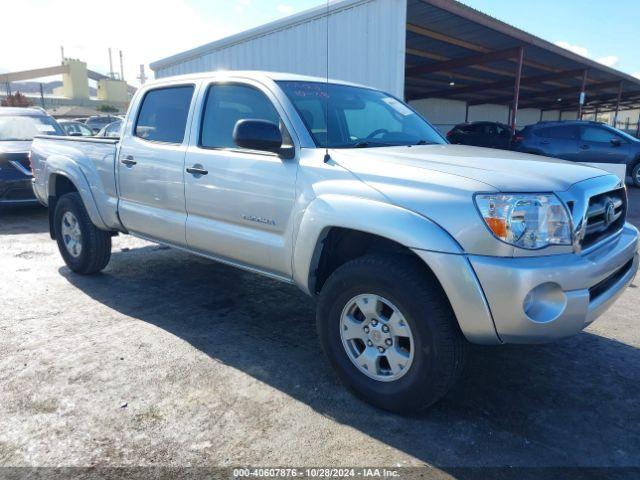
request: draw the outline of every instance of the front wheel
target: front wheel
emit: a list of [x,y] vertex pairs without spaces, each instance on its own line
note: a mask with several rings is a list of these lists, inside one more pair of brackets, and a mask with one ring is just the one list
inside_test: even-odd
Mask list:
[[326,282],[320,294],[317,316],[317,327],[322,346],[341,381],[358,396],[371,404],[390,411],[403,412],[417,411],[428,407],[445,395],[462,371],[467,345],[446,297],[436,280],[418,260],[405,255],[368,255],[349,262],[337,269]]
[[92,274],[101,271],[109,263],[111,251],[111,234],[97,228],[91,221],[79,194],[74,192],[63,195],[56,203],[54,215],[54,225],[56,238],[59,250],[66,264],[72,271],[82,274]]
[[634,166],[631,171],[631,178],[634,186],[636,187],[640,187],[640,161],[638,161]]

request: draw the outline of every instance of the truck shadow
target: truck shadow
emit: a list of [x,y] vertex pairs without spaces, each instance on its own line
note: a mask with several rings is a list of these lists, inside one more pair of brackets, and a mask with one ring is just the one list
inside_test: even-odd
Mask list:
[[315,331],[313,302],[295,288],[173,250],[151,246],[114,254],[110,265],[101,276],[81,277],[62,267],[59,272],[72,284],[96,300],[124,314],[163,329],[184,340],[207,355],[244,372],[306,404],[318,412],[445,471],[464,466],[586,465],[590,466],[639,465],[640,457],[640,351],[631,346],[586,332],[553,345],[473,348],[465,376],[445,399],[423,414],[406,417],[382,412],[355,399],[338,384],[318,344]]

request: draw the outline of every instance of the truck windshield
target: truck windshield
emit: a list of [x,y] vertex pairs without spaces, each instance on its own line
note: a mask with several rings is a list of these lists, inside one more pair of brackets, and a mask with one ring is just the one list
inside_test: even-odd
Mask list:
[[65,135],[58,124],[52,118],[45,116],[13,115],[2,115],[0,118],[0,141],[27,141],[32,140],[35,135]]
[[426,121],[406,104],[387,94],[373,89],[318,82],[292,81],[279,81],[278,84],[292,102],[318,147],[339,148],[359,148],[406,145],[443,144],[447,141]]

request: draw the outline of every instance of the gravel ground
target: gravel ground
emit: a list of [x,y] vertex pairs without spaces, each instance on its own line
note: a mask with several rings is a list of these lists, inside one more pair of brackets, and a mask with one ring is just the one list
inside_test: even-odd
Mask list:
[[[263,465],[434,466],[433,472],[455,472],[454,466],[640,466],[640,290],[633,285],[609,311],[581,335],[545,346],[474,347],[464,378],[445,399],[423,414],[406,418],[382,412],[356,400],[339,385],[322,354],[315,335],[313,302],[289,286],[126,236],[115,237],[112,261],[102,275],[81,277],[69,272],[48,235],[46,211],[38,208],[0,211],[0,466],[159,466]],[[631,188],[633,222],[640,225],[640,190]]]

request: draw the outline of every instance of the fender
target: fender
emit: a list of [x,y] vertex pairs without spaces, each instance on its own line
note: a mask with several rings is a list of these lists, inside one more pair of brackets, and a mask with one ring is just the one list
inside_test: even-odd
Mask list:
[[47,198],[55,197],[56,195],[54,184],[52,181],[54,175],[60,175],[68,178],[78,191],[83,201],[86,210],[93,224],[100,229],[109,230],[99,212],[97,205],[90,188],[89,182],[85,175],[77,163],[67,157],[58,155],[52,155],[46,159],[46,192]]
[[292,264],[293,278],[296,284],[308,294],[312,291],[310,283],[313,266],[318,260],[322,247],[322,241],[331,227],[341,227],[371,233],[394,241],[409,248],[446,253],[460,254],[464,252],[459,244],[441,227],[434,222],[414,212],[391,204],[370,199],[336,194],[327,194],[316,198],[309,204],[303,213],[295,242]]

